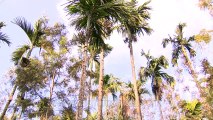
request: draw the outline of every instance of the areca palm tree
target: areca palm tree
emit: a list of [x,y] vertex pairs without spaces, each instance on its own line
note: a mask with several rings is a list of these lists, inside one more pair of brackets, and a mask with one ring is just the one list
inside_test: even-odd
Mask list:
[[[123,102],[126,101],[130,101],[135,102],[136,100],[135,94],[134,91],[134,86],[131,82],[127,82],[129,83],[126,83],[124,89],[125,87],[125,89],[121,91],[122,96],[123,98]],[[146,82],[142,80],[138,80],[137,83],[137,87],[138,93],[140,100],[139,98],[140,104],[141,106],[142,102],[142,95],[145,94],[149,94],[148,90],[147,90],[144,88],[143,87],[145,83]],[[127,117],[131,117],[129,116],[127,116],[126,113],[123,113],[124,116],[123,117],[125,120],[125,116]],[[123,105],[121,106],[126,106],[127,108],[127,105]],[[128,104],[127,102],[126,104]]]
[[149,78],[152,80],[151,84],[153,95],[154,93],[155,98],[158,103],[160,111],[161,117],[161,119],[165,119],[163,117],[163,115],[160,102],[162,98],[163,88],[163,80],[165,80],[168,84],[172,85],[171,84],[174,80],[174,78],[163,71],[163,69],[167,69],[169,65],[169,64],[165,57],[163,56],[158,57],[160,58],[155,58],[149,55],[142,52],[142,55],[145,55],[148,60],[147,65],[146,69],[145,67],[144,69],[142,66],[140,74],[142,77]]
[[[38,20],[33,28],[30,23],[29,23],[23,18],[16,18],[13,23],[17,25],[25,32],[29,39],[30,43],[30,45],[24,45],[16,50],[17,51],[13,52],[12,59],[14,61],[15,65],[18,65],[18,68],[25,67],[28,63],[29,65],[29,59],[32,52],[35,47],[41,47],[42,43],[42,37],[44,34],[45,20],[39,19],[41,20]],[[3,119],[6,112],[11,102],[15,92],[18,86],[15,82],[13,89],[7,102],[1,115],[0,120],[2,120]],[[26,57],[22,56],[26,53],[27,53]],[[24,93],[22,93],[22,96],[24,96]]]
[[[99,77],[96,75],[99,75],[100,76],[98,72],[99,72],[100,68],[100,61],[99,63],[100,59],[100,47],[98,50],[97,47],[95,47],[91,45],[90,45],[88,50],[89,52],[89,64],[90,72],[97,74],[95,75],[97,76],[93,78]],[[90,103],[91,91],[92,79],[90,76],[89,83],[89,88],[88,103],[88,116],[90,113]],[[104,51],[103,58],[107,56],[112,50],[112,47],[107,44],[104,44],[104,49],[103,47]],[[95,67],[95,69],[93,72],[93,67]]]
[[[135,101],[136,100],[134,92],[134,85],[130,82],[126,84],[128,90],[124,93],[122,94],[130,101]],[[137,87],[139,96],[140,96],[143,94],[145,94],[149,92],[147,90],[143,88],[143,86],[145,83],[146,82],[140,80],[138,81],[137,82]],[[140,98],[140,103],[142,101],[141,97]]]
[[137,118],[141,120],[142,119],[140,103],[137,87],[136,75],[135,70],[134,56],[133,51],[133,47],[132,43],[135,42],[137,42],[137,35],[144,34],[144,33],[149,34],[151,34],[152,30],[149,26],[146,20],[150,19],[149,9],[150,10],[151,8],[147,5],[151,2],[146,2],[137,8],[136,8],[136,2],[134,1],[132,1],[130,5],[134,8],[135,8],[137,9],[132,10],[132,15],[134,16],[130,19],[125,19],[122,23],[120,28],[122,33],[126,36],[125,40],[123,41],[126,43],[128,43],[128,45],[130,52],[130,59],[132,70],[132,82],[134,86],[134,90],[136,101],[135,100],[135,105],[137,109]]
[[[91,32],[94,29],[99,29],[101,28],[95,26],[98,25],[101,20],[107,18],[111,20],[120,20],[125,18],[129,18],[130,14],[131,16],[129,9],[126,5],[121,2],[114,0],[76,0],[74,1],[69,1],[67,6],[68,14],[77,16],[77,18],[76,19],[72,21],[72,25],[75,25],[76,29],[80,30],[84,29],[86,33],[86,36],[83,53],[82,74],[80,81],[79,100],[77,110],[76,119],[82,119],[84,90],[84,83],[86,79],[86,66],[88,61],[87,58],[87,49],[90,42],[92,41]],[[100,88],[99,107],[98,120],[102,119],[102,96],[103,77],[104,73],[103,68],[104,61],[103,60],[103,48],[100,57],[101,55],[100,77]],[[99,39],[100,41],[103,39]]]
[[[118,81],[118,78],[116,78],[112,75],[108,75],[108,74],[104,76],[103,85],[103,96],[107,97],[106,98],[106,108],[107,118],[108,116],[108,102],[109,98],[108,100],[108,95],[111,94],[114,101],[117,97],[116,93],[120,88],[121,82]],[[94,90],[96,91],[93,91],[94,96],[96,93],[96,96],[99,91],[100,90],[98,90]],[[97,78],[94,82],[95,84],[99,84],[99,80]]]
[[196,54],[195,50],[192,47],[192,42],[195,41],[194,35],[188,38],[187,38],[183,36],[183,28],[187,26],[186,25],[185,23],[181,23],[177,26],[176,31],[176,35],[174,35],[174,37],[165,38],[162,43],[162,44],[164,48],[170,43],[173,45],[172,60],[173,67],[174,66],[178,65],[178,60],[181,55],[183,56],[185,63],[189,70],[189,72],[192,76],[196,84],[196,85],[200,92],[202,92],[202,89],[199,83],[198,78],[197,72],[195,71],[191,61],[187,54],[189,54],[192,59]]

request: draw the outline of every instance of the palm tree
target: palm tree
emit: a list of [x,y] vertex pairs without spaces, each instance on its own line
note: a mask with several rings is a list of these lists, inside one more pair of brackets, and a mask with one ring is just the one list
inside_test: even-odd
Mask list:
[[[0,41],[4,42],[9,46],[11,43],[9,40],[8,36],[5,34],[1,32],[0,33]],[[2,22],[0,22],[0,31],[1,29],[1,28],[5,26],[6,25]]]
[[[98,45],[94,44],[92,45],[90,45],[88,49],[89,55],[89,64],[90,72],[95,74],[95,76],[93,76],[93,78],[97,78],[98,77],[97,75],[99,75],[100,76],[98,72],[99,72],[100,68],[100,53],[102,48],[100,48],[94,47]],[[90,113],[90,103],[91,93],[92,77],[91,77],[90,77],[89,81],[88,85],[89,83],[89,88],[88,103],[88,116]],[[107,56],[112,50],[112,47],[107,44],[104,44],[104,56],[103,58]],[[99,32],[95,32],[95,31],[93,32],[97,34]],[[94,34],[93,39],[96,38]],[[97,42],[100,40],[93,40]],[[93,67],[95,67],[95,69],[93,72]]]
[[[121,93],[122,97],[121,95],[124,104],[122,106],[126,107],[129,105],[125,105],[125,101],[132,101],[132,102],[136,101],[136,99],[134,91],[134,84],[133,84],[130,82],[127,83],[123,85],[126,85],[124,86],[124,90],[121,90]],[[147,90],[144,88],[143,87],[145,83],[145,81],[143,80],[138,80],[137,83],[137,87],[138,93],[140,100],[139,98],[140,104],[141,106],[142,102],[142,95],[145,94],[149,94],[148,90]],[[128,114],[124,113],[123,114],[124,115],[123,117],[124,119],[128,119],[125,117],[131,117],[126,115]],[[128,104],[127,102],[126,104]]]
[[[12,59],[15,63],[15,65],[18,65],[18,68],[25,67],[29,64],[29,59],[33,49],[36,47],[40,47],[42,44],[42,37],[44,34],[44,28],[45,20],[41,19],[37,21],[34,27],[34,28],[23,18],[16,18],[13,23],[17,25],[25,32],[28,37],[30,41],[30,45],[24,45],[16,50],[17,51],[13,52]],[[6,112],[11,102],[15,92],[17,88],[18,87],[16,83],[15,84],[8,100],[5,106],[1,115],[0,120],[2,120],[3,119]],[[26,53],[27,53],[26,57],[24,57],[22,56]],[[22,96],[24,95],[22,92]]]
[[[69,1],[67,7],[68,14],[77,16],[77,17],[74,21],[73,19],[72,25],[75,25],[76,29],[80,30],[84,29],[86,33],[86,36],[83,53],[82,71],[82,75],[80,81],[79,100],[77,110],[76,119],[82,119],[83,106],[84,88],[84,82],[86,79],[86,66],[88,61],[87,56],[87,50],[88,46],[92,39],[91,34],[92,29],[99,28],[95,26],[103,19],[107,18],[112,20],[120,20],[123,18],[129,18],[130,14],[129,9],[131,8],[127,8],[127,6],[121,2],[113,0],[76,0],[74,1]],[[103,74],[104,76],[103,69],[103,63],[105,63],[101,60],[102,67],[101,65],[100,67],[101,71],[100,72],[100,88],[99,107],[98,119],[101,120],[102,118],[102,96],[101,92],[103,87],[102,88]],[[101,56],[103,56],[103,50],[102,48],[102,52]]]
[[174,78],[161,70],[163,69],[167,69],[169,65],[167,60],[166,60],[165,56],[160,56],[159,58],[155,58],[149,55],[150,54],[145,54],[142,50],[142,54],[143,56],[144,54],[148,61],[147,63],[147,67],[145,68],[142,67],[141,70],[140,75],[145,78],[150,78],[152,80],[151,84],[152,88],[152,92],[154,93],[156,101],[157,101],[159,106],[161,117],[162,120],[164,119],[163,116],[163,115],[160,102],[162,98],[163,88],[163,80],[164,80],[171,85],[171,84],[174,80]]
[[[134,58],[132,42],[137,42],[137,35],[144,34],[144,32],[147,34],[151,34],[152,30],[149,26],[146,20],[150,19],[150,15],[148,11],[148,10],[152,9],[151,8],[147,6],[150,2],[149,0],[149,2],[145,2],[144,4],[140,6],[136,9],[132,11],[132,16],[133,14],[132,20],[128,19],[125,19],[122,23],[120,28],[122,33],[126,36],[125,40],[123,41],[126,43],[128,43],[128,45],[130,52],[130,59],[132,70],[132,82],[134,86],[134,90],[136,101],[135,100],[135,105],[137,109],[137,116],[138,120],[140,120],[142,119],[140,103],[137,87],[136,75],[135,68]],[[132,0],[131,5],[134,9],[136,6],[136,2]]]
[[178,65],[177,59],[178,60],[180,56],[180,55],[184,55],[183,56],[185,63],[185,64],[188,68],[189,70],[189,72],[192,76],[196,84],[196,85],[200,92],[202,92],[202,88],[201,87],[198,80],[198,76],[196,72],[193,67],[192,63],[188,55],[189,54],[191,58],[195,56],[196,54],[195,50],[192,47],[192,42],[195,41],[194,36],[187,38],[183,36],[183,28],[187,26],[186,25],[185,23],[181,23],[177,26],[176,31],[176,35],[172,38],[173,37],[165,38],[162,43],[164,48],[170,43],[173,45],[172,60],[173,67],[174,66]]
[[[108,102],[109,98],[108,100],[108,95],[111,94],[114,101],[117,97],[116,93],[119,89],[121,84],[118,80],[119,79],[115,77],[112,75],[108,75],[108,74],[104,76],[103,85],[103,96],[107,97],[106,98],[106,112],[107,116],[105,117],[108,117],[108,111],[109,113],[108,108],[108,104],[109,106]],[[98,90],[93,91],[93,95],[97,95],[98,91],[99,93],[99,88]],[[94,82],[95,84],[99,84],[99,80],[97,78]]]

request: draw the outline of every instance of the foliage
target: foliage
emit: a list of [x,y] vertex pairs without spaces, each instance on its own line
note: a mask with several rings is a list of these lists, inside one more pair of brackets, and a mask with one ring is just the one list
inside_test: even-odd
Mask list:
[[62,114],[62,120],[74,120],[75,116],[75,111],[73,109],[72,105],[71,105],[67,107],[63,107]]
[[182,101],[184,102],[180,103],[185,114],[183,118],[181,119],[187,119],[200,120],[202,116],[201,115],[202,111],[201,113],[201,103],[196,100],[192,100],[194,101],[186,102],[188,101]]
[[166,69],[167,69],[169,65],[169,64],[165,56],[160,56],[159,58],[155,58],[149,55],[149,53],[147,54],[142,51],[142,55],[146,57],[147,59],[147,67],[141,67],[140,74],[139,72],[140,77],[143,81],[143,79],[151,78],[152,82],[151,81],[152,91],[154,93],[155,97],[156,100],[160,100],[162,99],[163,87],[163,80],[164,80],[169,84],[171,85],[174,81],[174,78],[161,70]]
[[213,31],[208,31],[204,29],[202,30],[201,30],[199,34],[195,35],[195,42],[200,43],[201,42],[205,42],[207,44],[211,41],[211,37],[210,32],[211,32]]
[[[123,95],[127,100],[131,101],[135,101],[135,97],[133,84],[131,82],[127,83],[126,84],[126,88],[125,89],[127,90],[121,91]],[[141,95],[145,94],[149,94],[148,90],[145,88],[144,87],[145,81],[137,81],[137,87],[139,96],[143,96]],[[142,98],[140,97],[140,101],[142,102]]]
[[[101,74],[100,69],[101,58],[108,56],[113,49],[110,45],[105,43],[115,29],[122,33],[125,38],[124,42],[127,43],[130,50],[130,54],[133,58],[133,48],[132,43],[138,40],[138,36],[146,34],[151,35],[152,30],[147,21],[151,18],[150,9],[150,0],[140,5],[134,0],[127,2],[123,0],[68,0],[65,9],[70,18],[70,25],[76,28],[77,32],[70,41],[67,37],[67,33],[66,26],[60,23],[56,23],[52,26],[48,26],[49,20],[45,17],[38,20],[33,27],[24,17],[19,17],[13,20],[13,23],[23,30],[29,39],[29,44],[24,44],[14,51],[12,55],[12,61],[18,66],[12,79],[12,84],[18,86],[18,93],[8,96],[8,100],[13,104],[9,106],[8,113],[20,119],[30,119],[35,118],[43,120],[47,119],[60,120],[74,120],[78,112],[78,106],[87,112],[87,118],[78,118],[81,119],[96,120],[99,116],[97,111],[93,102],[97,103],[97,99],[92,98],[91,94],[96,97],[98,96],[98,88],[102,88],[97,85],[99,81],[98,78]],[[147,108],[147,101],[152,102],[155,100],[145,100],[147,97],[150,98],[145,81],[151,80],[151,88],[156,100],[164,103],[165,108],[169,107],[178,113],[173,114],[172,119],[190,119],[194,120],[206,118],[213,119],[213,81],[213,68],[208,60],[206,59],[202,60],[203,76],[199,82],[205,83],[205,87],[201,88],[205,91],[201,93],[202,101],[183,101],[177,98],[176,103],[171,103],[174,98],[173,96],[175,91],[171,90],[169,96],[163,97],[167,93],[163,93],[167,83],[171,88],[175,88],[174,77],[180,80],[179,76],[172,76],[165,72],[169,67],[169,63],[166,57],[162,55],[155,57],[142,51],[142,54],[147,60],[146,66],[140,68],[137,82],[129,83],[125,83],[126,78],[122,81],[110,74],[104,75],[103,84],[103,96],[107,103],[101,106],[104,112],[103,119],[136,119],[136,107],[143,108],[144,118],[146,118],[145,115],[150,117],[154,114],[153,109]],[[164,39],[162,43],[164,48],[171,43],[173,48],[172,51],[172,60],[171,62],[173,66],[178,65],[178,60],[182,55],[186,63],[192,61],[188,58],[188,54],[192,58],[196,56],[196,52],[193,48],[193,42],[201,42],[210,43],[211,39],[211,30],[202,30],[199,34],[188,37],[184,37],[183,31],[187,23],[180,23],[177,27],[174,35]],[[212,0],[200,0],[200,7],[208,9],[212,11]],[[0,31],[0,40],[10,45],[10,41],[8,40],[8,36]],[[133,107],[137,100],[134,92],[134,84],[138,91],[140,105]],[[39,56],[32,58],[30,56],[34,48],[39,48]],[[6,25],[2,22],[0,22],[0,29]],[[12,96],[16,97],[16,101],[12,101]],[[76,104],[80,102],[84,103],[81,106]],[[165,115],[172,111],[166,110]],[[167,99],[170,97],[169,104],[167,104]],[[75,51],[77,45],[79,52]],[[4,119],[9,119],[7,114]],[[173,72],[173,69],[169,69],[169,72]],[[1,106],[5,100],[1,100]],[[104,57],[100,56],[103,51]],[[178,114],[181,110],[182,116]],[[108,97],[110,93],[113,97]],[[113,103],[109,102],[113,98]],[[82,79],[85,75],[85,80]],[[84,105],[87,104],[88,108]]]
[[[118,78],[116,78],[112,75],[108,75],[108,74],[104,76],[103,83],[103,94],[104,96],[108,96],[108,94],[111,94],[113,98],[114,101],[117,97],[116,93],[119,89],[121,82],[118,81]],[[96,96],[98,93],[98,89],[96,90],[94,90],[92,94],[94,95],[92,96]],[[98,84],[98,79],[95,79],[94,84],[98,85],[96,84]]]
[[4,42],[9,46],[11,43],[9,40],[8,36],[5,34],[1,32],[2,27],[6,26],[5,25],[5,23],[4,22],[0,22],[0,41],[3,42]]
[[192,47],[192,42],[195,41],[194,36],[192,36],[188,38],[184,37],[183,34],[183,28],[186,27],[186,23],[181,23],[177,26],[176,30],[176,34],[173,38],[169,36],[169,38],[167,38],[163,39],[163,40],[162,44],[164,48],[170,43],[171,43],[173,47],[172,54],[172,60],[171,62],[173,66],[177,66],[178,64],[177,60],[179,59],[180,55],[184,54],[182,48],[182,47],[187,50],[190,56],[191,57],[192,57],[196,56],[196,52],[195,51]]
[[31,62],[30,62],[29,66],[26,67],[22,69],[18,69],[16,70],[17,78],[16,77],[17,81],[16,84],[18,85],[18,89],[22,92],[26,91],[27,92],[34,92],[40,89],[41,88],[45,87],[44,81],[46,77],[44,73],[44,66],[39,60],[35,59],[30,59]]
[[203,111],[204,114],[203,115],[209,119],[213,119],[212,117],[213,115],[213,79],[212,81],[213,77],[213,67],[212,67],[207,59],[203,59],[202,61],[203,73],[209,77],[203,79],[204,82],[205,80],[206,86],[204,90],[205,90],[205,93],[201,95],[205,98],[205,101],[203,105],[203,108],[205,108]]

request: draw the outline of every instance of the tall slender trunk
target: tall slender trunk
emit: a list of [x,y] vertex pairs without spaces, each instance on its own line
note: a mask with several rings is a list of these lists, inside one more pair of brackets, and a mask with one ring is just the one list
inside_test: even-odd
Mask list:
[[121,93],[120,98],[120,103],[121,109],[120,107],[121,111],[121,119],[123,120],[127,120],[128,118],[126,111],[127,111],[126,108],[125,102],[124,98],[125,100],[123,93]]
[[46,120],[48,119],[48,117],[49,111],[52,103],[53,89],[54,91],[55,81],[56,71],[54,71],[51,79],[50,91],[49,98],[49,102],[50,106],[48,106],[48,108],[46,112]]
[[198,80],[198,76],[195,70],[194,69],[192,64],[190,60],[187,55],[187,54],[185,49],[182,45],[181,48],[183,55],[185,59],[186,64],[189,69],[192,76],[196,84],[196,86],[198,89],[200,93],[201,95],[202,93],[202,89],[200,85]]
[[125,117],[124,113],[124,110],[123,105],[124,107],[123,102],[123,94],[121,92],[120,97],[120,103],[121,115],[122,120],[124,120],[124,115]]
[[50,103],[52,100],[53,92],[55,84],[55,77],[56,71],[54,71],[51,81],[50,89],[50,93],[49,97]]
[[91,16],[89,15],[88,17],[86,31],[86,38],[83,50],[83,56],[82,71],[80,81],[80,88],[78,98],[77,110],[76,115],[76,120],[82,120],[83,118],[83,105],[84,93],[86,76],[86,72],[87,60],[88,62],[87,57],[87,52],[88,44],[90,37],[90,28],[91,20]]
[[[90,104],[91,94],[91,90],[92,78],[90,78],[89,81],[89,91],[88,95],[89,93],[88,98],[88,107],[87,110],[88,108],[87,118],[87,120],[90,114]],[[93,64],[93,60],[90,67],[90,71],[92,72]]]
[[[132,41],[130,40],[129,43],[130,55],[130,59],[132,70],[132,82],[134,87],[135,101],[135,105],[137,113],[137,120],[142,120],[141,108],[140,104],[140,100],[137,87],[136,75],[135,68],[134,57],[133,52]],[[130,39],[130,36],[129,38]]]
[[104,72],[104,49],[102,45],[101,49],[100,58],[100,69],[99,73],[100,71],[99,76],[99,81],[98,96],[98,120],[102,120],[102,113],[103,99],[103,86]]
[[108,105],[108,95],[106,95],[106,119],[108,119],[109,110]]
[[80,88],[78,98],[77,111],[76,116],[76,120],[82,120],[83,114],[83,108],[84,90],[85,83],[84,83],[86,79],[86,72],[87,56],[87,50],[86,52],[87,48],[85,44],[83,52],[83,59],[82,68],[82,72],[80,80]]
[[3,119],[10,104],[12,100],[16,90],[17,89],[17,85],[15,84],[11,93],[6,104],[0,117],[0,120],[4,120]]
[[161,120],[164,120],[164,118],[161,105],[160,102],[160,100],[157,100],[157,101],[159,108],[160,112],[160,116]]

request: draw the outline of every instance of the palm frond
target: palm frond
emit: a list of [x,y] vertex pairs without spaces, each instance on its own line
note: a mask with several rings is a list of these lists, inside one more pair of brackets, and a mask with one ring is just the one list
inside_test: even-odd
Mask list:
[[159,65],[165,68],[166,70],[169,66],[169,64],[165,56],[163,56],[163,55],[159,57]]
[[[5,42],[9,47],[11,43],[9,40],[9,37],[5,34],[0,31],[0,36],[0,41]],[[0,30],[1,30],[2,27],[6,26],[4,22],[0,22]]]
[[30,40],[32,40],[34,31],[33,28],[30,23],[28,23],[26,19],[22,17],[19,17],[15,18],[13,22],[11,22],[17,25],[23,30],[24,30],[27,35],[28,36]]
[[175,48],[177,49],[173,49],[172,56],[172,64],[173,66],[177,66],[178,64],[177,60],[178,60],[181,53],[181,48],[179,47]]
[[0,33],[0,41],[5,42],[8,46],[12,43],[9,41],[9,37],[5,34],[1,32]]
[[44,29],[45,31],[44,24],[45,21],[41,19],[40,19],[35,23],[34,27],[33,31],[34,29],[33,35],[33,39],[32,37],[31,41],[33,45],[38,47],[39,45],[40,47],[41,41],[42,34],[43,36],[45,34]]
[[196,53],[194,49],[193,50],[190,44],[184,44],[184,46],[188,51],[190,55],[191,58],[196,56]]
[[14,51],[12,54],[12,61],[13,61],[15,65],[17,65],[19,60],[20,60],[24,53],[28,52],[26,51],[30,49],[30,46],[28,45],[24,45]]
[[79,80],[79,78],[78,74],[82,67],[82,62],[84,61],[76,59],[72,58],[74,59],[71,59],[71,61],[73,64],[68,66],[67,68],[68,72],[72,78],[76,79],[74,80]]

